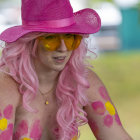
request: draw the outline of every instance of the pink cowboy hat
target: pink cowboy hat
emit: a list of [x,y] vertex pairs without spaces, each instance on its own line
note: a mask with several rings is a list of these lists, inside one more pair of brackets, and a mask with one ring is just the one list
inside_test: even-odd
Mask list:
[[95,10],[87,8],[74,13],[70,3],[69,0],[22,0],[22,5],[21,9],[22,15],[22,25],[12,27],[7,29],[0,34],[0,40],[2,40],[9,43],[9,42],[13,42],[15,41],[24,35],[31,32],[36,32],[57,33],[68,33],[87,34],[91,34],[99,31],[101,26],[101,21],[99,15],[97,14]]

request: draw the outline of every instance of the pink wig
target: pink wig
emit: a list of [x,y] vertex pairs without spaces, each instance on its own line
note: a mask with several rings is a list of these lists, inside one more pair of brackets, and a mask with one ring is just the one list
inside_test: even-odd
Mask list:
[[[87,117],[86,119],[87,114],[81,109],[79,105],[84,106],[88,104],[88,100],[85,94],[86,89],[89,88],[89,84],[87,80],[86,80],[88,72],[87,68],[91,66],[85,61],[87,50],[87,44],[83,38],[80,45],[77,49],[73,51],[71,56],[64,69],[60,73],[56,89],[56,93],[57,101],[59,108],[56,117],[59,127],[59,140],[71,140],[74,135],[78,135],[78,127],[82,125],[87,123]],[[23,104],[24,108],[31,112],[37,112],[37,110],[30,107],[30,103],[34,98],[38,92],[39,83],[38,79],[31,57],[36,57],[36,53],[38,42],[35,38],[42,35],[45,33],[35,33],[31,33],[24,36],[15,42],[11,43],[6,43],[2,51],[2,55],[0,61],[0,70],[10,75],[15,81],[19,83],[19,91],[23,96]],[[5,68],[8,68],[9,71],[6,71]]]

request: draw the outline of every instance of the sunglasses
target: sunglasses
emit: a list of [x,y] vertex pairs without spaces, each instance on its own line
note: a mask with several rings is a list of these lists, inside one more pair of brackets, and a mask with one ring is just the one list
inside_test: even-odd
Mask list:
[[53,35],[42,36],[38,37],[39,43],[46,49],[44,50],[50,51],[54,51],[58,49],[60,47],[61,43],[61,39],[65,40],[64,41],[65,45],[66,46],[68,51],[74,50],[78,48],[80,44],[83,37],[81,35],[75,34],[62,34],[64,35],[56,34],[51,34]]

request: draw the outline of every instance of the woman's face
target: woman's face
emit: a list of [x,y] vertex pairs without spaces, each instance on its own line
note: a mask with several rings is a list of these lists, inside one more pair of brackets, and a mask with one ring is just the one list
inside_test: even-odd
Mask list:
[[[71,54],[72,54],[72,50],[68,50],[66,46],[66,44],[64,40],[64,38],[65,34],[59,34],[59,39],[60,40],[57,40],[55,35],[57,35],[58,37],[58,34],[47,34],[42,37],[45,37],[45,40],[43,40],[39,39],[39,41],[37,51],[38,53],[37,57],[39,61],[39,63],[41,63],[43,67],[45,67],[47,69],[58,71],[64,70],[63,69],[70,58]],[[57,46],[56,50],[48,50],[48,47],[52,48],[56,47]],[[73,41],[73,38],[70,36],[68,36],[72,38],[71,39],[69,38],[69,40]]]

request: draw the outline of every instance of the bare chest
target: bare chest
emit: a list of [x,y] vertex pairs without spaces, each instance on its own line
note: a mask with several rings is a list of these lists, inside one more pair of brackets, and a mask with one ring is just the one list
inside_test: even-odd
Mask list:
[[[24,138],[25,137],[29,138],[34,137],[38,138],[41,137],[41,140],[48,140],[46,139],[52,140],[56,140],[57,135],[56,137],[55,133],[56,133],[58,129],[58,125],[56,120],[56,116],[58,109],[58,107],[55,96],[51,96],[46,99],[45,98],[44,96],[42,99],[41,95],[39,95],[32,101],[33,102],[29,105],[33,108],[38,110],[38,112],[34,113],[28,112],[30,111],[25,110],[21,103],[17,109],[16,113],[15,126],[14,128],[15,136],[18,131],[20,131],[20,136],[21,134],[20,138]],[[46,100],[48,100],[49,104],[47,105],[45,104]]]

